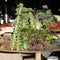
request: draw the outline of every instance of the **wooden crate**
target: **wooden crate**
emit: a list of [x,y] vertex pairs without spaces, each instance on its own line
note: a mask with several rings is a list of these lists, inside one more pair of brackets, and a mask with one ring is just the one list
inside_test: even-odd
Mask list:
[[[20,60],[20,54],[16,54],[6,53],[0,53],[0,60]],[[27,58],[25,59],[24,57],[24,60],[35,60],[35,58]]]
[[20,55],[19,54],[15,54],[7,53],[0,53],[0,60],[20,60]]
[[[29,57],[29,59],[27,60],[41,60],[41,57],[42,51],[13,51],[5,50],[7,51],[3,50],[0,50],[0,59],[3,60],[23,60],[23,57],[26,56],[31,56],[33,54],[35,54],[35,58],[31,58]],[[3,59],[3,57],[4,57],[4,58]]]

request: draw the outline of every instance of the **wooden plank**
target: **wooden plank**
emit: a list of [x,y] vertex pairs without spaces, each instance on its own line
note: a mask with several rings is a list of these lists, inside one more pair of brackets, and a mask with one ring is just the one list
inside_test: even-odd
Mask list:
[[22,54],[19,54],[20,57],[19,60],[23,60],[23,58]]
[[23,58],[23,56],[31,56],[33,54],[21,54]]
[[13,54],[9,53],[11,54],[5,53],[0,53],[0,60],[23,60],[21,54]]
[[36,60],[41,60],[41,53],[39,52],[37,52],[35,56]]
[[[34,52],[35,56],[35,59],[37,60],[41,60],[41,57],[42,51],[16,51],[4,50],[0,50],[0,52],[5,53],[11,54],[9,53],[13,54],[17,54],[21,57],[18,58],[21,60],[23,60],[23,56],[29,56],[33,54]],[[13,57],[13,56],[12,55],[12,57]]]
[[9,53],[38,53],[38,52],[42,53],[42,51],[23,51],[11,50],[0,50],[0,52],[2,52],[6,53],[4,52]]

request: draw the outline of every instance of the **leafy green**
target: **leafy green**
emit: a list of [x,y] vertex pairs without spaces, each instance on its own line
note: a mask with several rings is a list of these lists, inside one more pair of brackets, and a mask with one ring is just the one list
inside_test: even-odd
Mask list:
[[38,38],[39,34],[38,34],[40,29],[42,25],[39,21],[37,15],[35,18],[32,13],[34,10],[32,8],[28,8],[24,7],[22,3],[18,4],[20,5],[17,5],[16,11],[16,15],[17,15],[15,19],[15,21],[13,25],[14,25],[14,29],[13,34],[11,40],[11,44],[10,45],[12,46],[10,46],[13,51],[14,49],[17,50],[28,50],[29,48],[29,41],[36,41],[34,40],[39,39],[35,37],[35,34]]

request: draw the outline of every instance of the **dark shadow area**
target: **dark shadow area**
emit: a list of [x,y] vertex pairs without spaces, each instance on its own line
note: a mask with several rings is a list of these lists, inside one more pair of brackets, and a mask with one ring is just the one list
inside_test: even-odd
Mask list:
[[60,60],[60,51],[54,51],[56,52],[52,52],[50,56],[57,56],[59,59]]
[[48,0],[48,6],[50,10],[51,8],[52,13],[55,14],[60,15],[60,0]]
[[[23,59],[27,59],[32,58],[34,59],[35,58],[35,54],[30,55],[32,56],[24,56]],[[47,60],[45,57],[41,56],[41,60]]]
[[42,5],[48,5],[48,8],[51,9],[52,13],[55,14],[60,15],[60,0],[7,0],[7,4],[6,4],[4,0],[0,0],[0,12],[1,10],[4,15],[5,11],[5,5],[7,5],[7,8],[8,13],[9,17],[15,17],[15,10],[17,6],[19,3],[23,3],[25,7],[29,7],[33,8],[42,9]]

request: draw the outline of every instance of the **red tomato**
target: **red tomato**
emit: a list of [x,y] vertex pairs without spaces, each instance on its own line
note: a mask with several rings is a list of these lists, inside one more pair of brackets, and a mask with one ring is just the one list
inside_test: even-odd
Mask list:
[[52,30],[56,28],[53,26],[53,22],[49,22],[48,25],[49,30]]
[[57,28],[60,28],[60,22],[58,22],[60,21],[56,22]]

